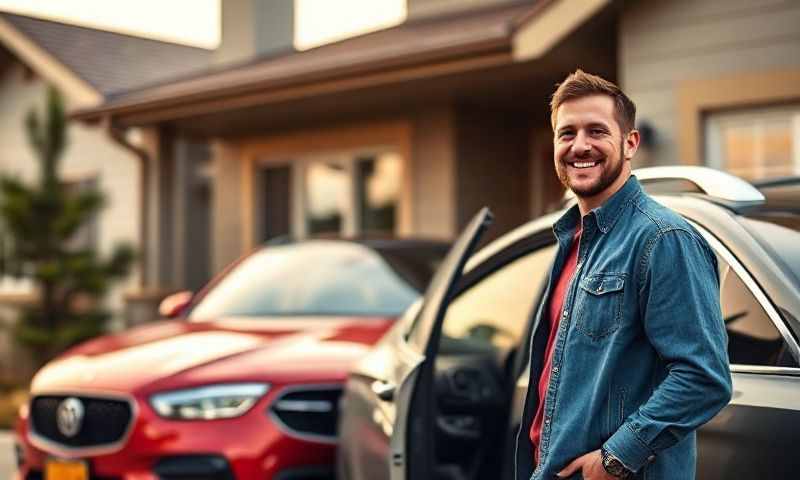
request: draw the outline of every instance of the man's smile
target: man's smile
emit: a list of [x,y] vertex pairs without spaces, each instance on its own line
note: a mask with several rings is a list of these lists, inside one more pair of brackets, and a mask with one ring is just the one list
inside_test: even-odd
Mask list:
[[582,170],[589,169],[598,166],[604,162],[604,159],[597,159],[595,160],[583,160],[571,162],[565,162],[566,166],[571,169]]

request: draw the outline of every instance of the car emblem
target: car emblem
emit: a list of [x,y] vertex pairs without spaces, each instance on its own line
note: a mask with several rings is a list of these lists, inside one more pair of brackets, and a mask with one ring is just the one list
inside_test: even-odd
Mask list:
[[65,436],[70,438],[75,436],[80,430],[82,425],[84,414],[84,408],[82,403],[78,398],[70,397],[61,402],[57,409],[56,416],[57,426],[60,432]]

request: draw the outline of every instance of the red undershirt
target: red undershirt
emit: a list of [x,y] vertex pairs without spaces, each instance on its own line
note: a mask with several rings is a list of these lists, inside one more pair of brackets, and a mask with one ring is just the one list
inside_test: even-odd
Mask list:
[[577,266],[578,250],[582,229],[578,228],[574,236],[567,259],[556,283],[550,299],[549,310],[550,329],[545,351],[544,364],[538,385],[538,396],[539,400],[536,413],[529,435],[534,451],[534,457],[538,465],[538,447],[541,437],[544,412],[544,400],[550,378],[552,362],[552,355],[564,301],[569,285]]

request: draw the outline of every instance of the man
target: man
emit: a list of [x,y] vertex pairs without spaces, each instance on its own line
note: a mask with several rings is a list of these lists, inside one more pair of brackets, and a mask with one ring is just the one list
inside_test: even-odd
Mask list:
[[516,447],[516,480],[566,478],[609,480],[617,478],[646,478],[650,480],[681,480],[695,477],[696,450],[695,429],[712,418],[731,398],[731,383],[727,357],[727,336],[721,316],[716,258],[704,240],[683,218],[649,198],[631,172],[631,162],[639,145],[640,135],[635,129],[635,105],[617,86],[601,78],[577,70],[558,87],[551,102],[551,120],[554,132],[554,161],[557,178],[577,196],[577,203],[553,226],[559,246],[545,298],[539,308],[531,348],[531,378]]

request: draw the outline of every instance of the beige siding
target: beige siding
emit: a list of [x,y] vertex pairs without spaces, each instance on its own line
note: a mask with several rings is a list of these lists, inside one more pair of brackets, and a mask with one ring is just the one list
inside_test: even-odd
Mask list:
[[415,118],[411,164],[413,209],[413,226],[412,231],[414,235],[441,238],[453,238],[457,232],[456,219],[456,195],[455,120],[453,110],[448,106],[422,112]]
[[621,85],[637,104],[639,121],[646,120],[656,129],[658,141],[656,149],[638,156],[639,163],[670,164],[679,162],[678,153],[679,133],[677,92],[685,81],[713,79],[742,74],[800,69],[800,2],[789,0],[680,0],[666,2],[641,0],[627,3],[622,11],[619,40],[619,76]]
[[[108,205],[98,219],[98,246],[101,254],[109,254],[115,244],[123,242],[139,247],[139,171],[138,158],[112,141],[101,128],[72,123],[68,131],[69,145],[61,166],[61,173],[67,179],[77,180],[91,177],[96,178],[100,189],[107,194]],[[0,78],[0,172],[19,176],[28,180],[36,178],[38,167],[26,137],[23,125],[25,115],[33,107],[43,109],[47,86],[37,78],[26,78],[21,66],[15,65],[5,71]],[[123,293],[137,287],[138,272],[134,272],[127,281],[119,285],[110,292],[109,305],[119,318],[123,309]],[[66,98],[68,105],[73,99]]]
[[212,168],[214,173],[211,199],[212,237],[211,245],[212,259],[211,265],[212,275],[218,273],[226,266],[244,253],[242,226],[247,219],[243,213],[243,204],[242,187],[245,181],[243,177],[243,167],[238,146],[224,141],[215,141],[212,145]]

